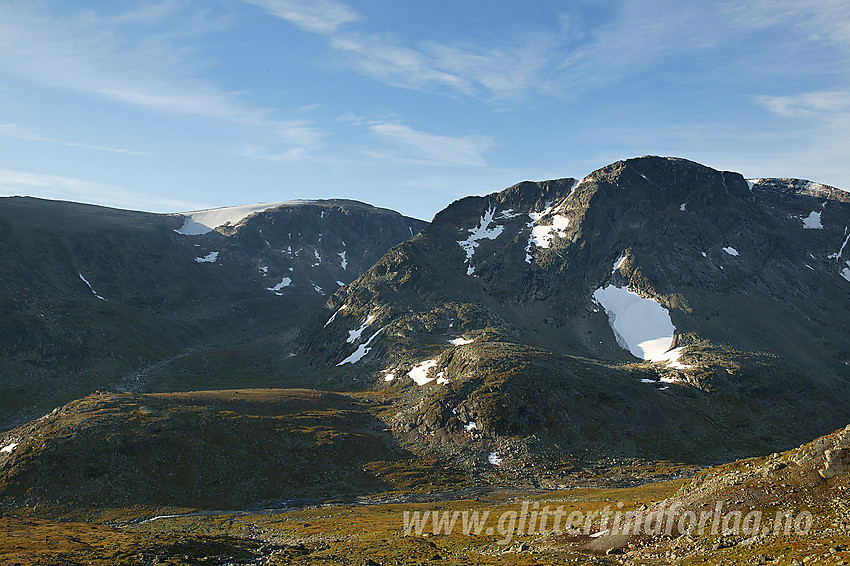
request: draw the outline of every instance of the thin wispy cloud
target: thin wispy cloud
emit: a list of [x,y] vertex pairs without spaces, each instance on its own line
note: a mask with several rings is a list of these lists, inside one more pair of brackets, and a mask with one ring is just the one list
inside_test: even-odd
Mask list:
[[303,147],[299,147],[289,148],[282,151],[275,151],[264,145],[249,144],[240,148],[235,151],[236,155],[244,157],[277,163],[291,163],[303,161],[311,157],[307,149]]
[[474,94],[474,81],[437,67],[428,55],[420,50],[393,44],[378,35],[352,34],[331,38],[331,45],[336,49],[348,55],[348,64],[361,73],[393,86],[422,89],[434,86],[447,87],[453,91],[463,94]]
[[56,198],[116,207],[157,211],[194,210],[200,208],[197,203],[193,203],[134,192],[124,188],[109,184],[89,181],[69,177],[18,171],[0,168],[0,194],[7,196],[20,196],[37,195],[41,197]]
[[487,164],[484,153],[493,146],[494,141],[490,137],[474,135],[457,137],[443,135],[439,135],[417,130],[405,124],[397,122],[374,122],[368,125],[369,130],[380,137],[406,149],[407,153],[400,157],[409,157],[429,162],[456,166],[481,167]]
[[343,3],[330,0],[245,0],[243,1],[266,9],[269,13],[286,20],[309,32],[324,34],[331,34],[337,31],[341,26],[358,21],[359,17],[353,10]]
[[764,95],[757,96],[754,101],[769,112],[787,121],[783,143],[778,143],[775,137],[764,142],[770,153],[761,159],[765,164],[760,171],[782,171],[784,176],[807,176],[812,180],[828,183],[850,191],[850,185],[842,183],[841,179],[846,179],[847,157],[850,153],[850,91],[816,91],[782,96]]
[[726,11],[733,16],[737,25],[752,28],[766,28],[788,23],[802,31],[804,36],[810,40],[830,43],[850,50],[850,4],[844,0],[754,0],[749,2],[735,3],[726,6]]
[[[125,17],[95,18],[89,12],[60,18],[39,11],[37,5],[3,2],[0,6],[0,69],[46,85],[87,93],[129,104],[160,111],[225,119],[245,123],[262,123],[265,113],[240,103],[235,94],[222,91],[214,85],[198,79],[187,78],[187,70],[198,64],[192,60],[190,51],[174,39],[189,32],[185,28],[175,34],[174,29],[200,18],[185,18],[179,11],[181,5],[170,3],[160,4],[141,12],[128,12]],[[150,34],[127,34],[120,23],[154,20],[164,28]],[[194,24],[194,33],[203,33],[205,24],[202,20]]]
[[758,95],[755,99],[757,103],[773,113],[786,118],[811,118],[820,117],[833,121],[843,113],[846,118],[850,113],[850,92],[836,91],[828,92],[810,92],[787,96]]
[[40,134],[24,126],[7,123],[0,123],[0,137],[24,141],[29,141],[45,143],[61,146],[77,148],[81,149],[137,156],[150,155],[150,153],[120,148],[114,148],[94,145],[78,142],[74,142],[52,138]]
[[427,90],[443,90],[457,94],[497,99],[514,98],[529,91],[548,88],[542,79],[543,71],[569,39],[562,34],[563,29],[537,30],[523,34],[523,40],[499,44],[466,42],[449,45],[433,41],[405,45],[388,34],[367,33],[344,25],[358,23],[360,19],[356,13],[341,2],[312,3],[288,0],[243,0],[248,3],[263,7],[271,14],[288,21],[306,31],[328,36],[331,47],[341,54],[346,64],[358,72],[390,85],[405,88]]
[[321,147],[327,135],[312,125],[312,122],[307,120],[296,120],[298,121],[282,122],[275,124],[275,132],[282,142],[306,149],[315,149]]
[[283,149],[274,149],[262,144],[247,144],[237,149],[234,154],[244,157],[278,163],[292,163],[318,159],[315,153],[323,147],[327,134],[315,127],[311,120],[295,120],[287,122],[277,122],[272,125],[277,141],[275,145],[284,145]]
[[[738,40],[743,29],[797,26],[806,32],[799,38],[788,38],[788,41],[823,41],[850,48],[850,4],[843,0],[776,0],[744,3],[727,1],[706,5],[651,0],[611,3],[610,15],[604,23],[585,29],[579,16],[566,12],[546,27],[523,29],[507,38],[474,39],[473,35],[459,40],[423,41],[406,42],[388,33],[368,33],[351,25],[361,20],[356,16],[335,18],[327,17],[328,25],[303,25],[314,17],[315,10],[307,3],[278,0],[285,9],[268,11],[309,31],[328,36],[330,46],[340,54],[345,65],[359,73],[391,86],[481,98],[492,101],[517,101],[532,95],[570,96],[634,76],[674,56],[713,49],[722,43]],[[334,12],[355,14],[342,3],[333,1]],[[279,4],[274,0],[244,0],[254,4]],[[756,70],[759,61],[751,60],[747,62]]]

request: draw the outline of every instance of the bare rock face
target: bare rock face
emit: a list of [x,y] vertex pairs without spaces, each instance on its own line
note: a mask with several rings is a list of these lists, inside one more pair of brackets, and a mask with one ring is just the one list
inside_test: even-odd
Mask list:
[[797,449],[790,457],[790,461],[802,468],[818,468],[818,474],[825,479],[829,479],[841,474],[850,468],[850,424],[845,429],[835,434],[819,438],[812,442]]
[[830,448],[824,449],[823,454],[824,468],[818,471],[822,478],[829,479],[835,477],[850,469],[850,424],[841,433],[837,434],[832,443]]
[[841,474],[850,468],[850,449],[826,450],[824,453],[824,468],[818,472],[824,479],[829,479]]

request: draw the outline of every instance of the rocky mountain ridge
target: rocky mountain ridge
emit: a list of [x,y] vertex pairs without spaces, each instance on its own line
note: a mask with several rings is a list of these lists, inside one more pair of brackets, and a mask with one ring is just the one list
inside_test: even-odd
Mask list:
[[153,214],[31,198],[0,198],[0,233],[5,244],[0,251],[0,275],[4,283],[0,304],[3,317],[0,345],[4,353],[0,365],[0,427],[21,416],[34,417],[63,402],[119,382],[127,373],[198,349],[219,348],[286,333],[317,309],[336,288],[354,279],[391,247],[419,230],[426,223],[355,201],[335,200],[282,203],[257,210],[218,209],[212,217],[237,219],[232,223],[186,232],[184,228],[192,214]]
[[[738,173],[717,171],[683,159],[647,157],[618,162],[582,178],[520,184],[484,197],[467,197],[448,206],[417,236],[392,249],[359,279],[337,292],[303,333],[299,358],[323,388],[388,388],[400,397],[399,408],[391,420],[408,442],[475,463],[488,463],[488,454],[513,452],[520,461],[529,453],[570,453],[596,449],[613,453],[703,459],[724,459],[805,440],[849,420],[850,284],[843,269],[850,256],[845,244],[850,226],[850,195],[837,189],[798,180],[746,180]],[[778,420],[792,419],[808,430],[785,428]]]

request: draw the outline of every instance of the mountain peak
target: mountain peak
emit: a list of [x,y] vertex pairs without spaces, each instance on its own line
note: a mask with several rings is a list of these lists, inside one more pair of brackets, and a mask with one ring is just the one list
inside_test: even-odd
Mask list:
[[[850,346],[845,320],[850,320],[847,284],[832,254],[845,262],[850,209],[842,200],[826,203],[799,189],[773,201],[769,191],[753,190],[741,174],[716,170],[685,159],[649,156],[616,162],[583,178],[519,183],[500,192],[458,200],[437,215],[418,237],[396,246],[361,277],[334,295],[316,324],[305,332],[302,357],[334,382],[407,391],[412,404],[405,418],[422,419],[415,411],[422,399],[478,407],[478,422],[506,422],[484,399],[548,376],[566,391],[576,379],[575,372],[598,376],[594,385],[581,381],[592,392],[608,377],[630,391],[636,376],[638,385],[630,402],[648,407],[659,401],[658,394],[710,420],[712,390],[743,402],[748,386],[729,376],[745,374],[760,384],[772,372],[784,375],[769,390],[799,379],[810,387],[808,406],[816,399],[834,416],[841,410],[824,395],[824,384],[806,375],[843,375]],[[789,389],[776,393],[796,411],[808,410]],[[538,402],[525,396],[542,422],[555,420]],[[499,434],[517,433],[527,425],[512,420]],[[495,363],[495,351],[512,352],[503,363]],[[433,414],[427,426],[437,426],[442,417]],[[745,433],[742,445],[756,440]],[[526,411],[512,404],[506,411]]]

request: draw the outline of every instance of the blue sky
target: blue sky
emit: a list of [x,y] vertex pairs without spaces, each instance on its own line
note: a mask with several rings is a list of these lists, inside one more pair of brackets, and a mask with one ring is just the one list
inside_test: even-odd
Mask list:
[[582,176],[619,159],[648,154],[680,156],[751,177],[794,176],[850,189],[850,3],[845,0],[625,1],[524,1],[232,0],[96,1],[3,0],[0,4],[0,195],[21,194],[162,212],[303,198],[354,198],[427,220],[458,197],[496,191],[520,181]]

